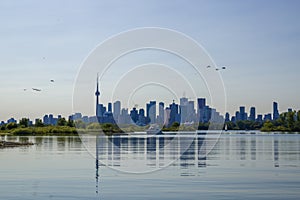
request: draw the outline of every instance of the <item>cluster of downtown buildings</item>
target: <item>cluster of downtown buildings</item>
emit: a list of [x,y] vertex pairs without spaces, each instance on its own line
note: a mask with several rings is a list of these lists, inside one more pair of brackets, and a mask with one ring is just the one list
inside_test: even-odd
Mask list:
[[[256,115],[256,108],[251,106],[249,116],[248,114],[245,110],[245,106],[240,106],[239,111],[236,111],[234,116],[230,117],[229,113],[226,113],[225,116],[225,122],[230,122],[228,121],[234,122],[247,120],[252,121],[256,121],[261,123],[268,120],[270,121],[272,120],[276,120],[278,119],[280,115],[278,109],[278,104],[277,102],[273,102],[273,113],[264,114],[264,116],[261,114]],[[292,109],[290,108],[289,107],[288,112],[292,112]]]
[[[97,88],[95,93],[96,99],[96,115],[90,117],[84,116],[80,113],[76,113],[70,116],[69,119],[75,121],[80,120],[86,123],[90,123],[99,122],[99,123],[134,124],[142,126],[149,124],[161,124],[166,126],[170,126],[176,122],[180,124],[209,123],[207,122],[224,123],[224,117],[218,112],[214,108],[210,108],[206,103],[206,98],[198,98],[196,102],[196,109],[195,106],[195,102],[185,97],[180,98],[180,104],[176,104],[174,101],[167,106],[162,102],[151,101],[145,105],[146,110],[142,108],[133,108],[129,111],[128,108],[121,108],[121,102],[117,101],[113,103],[109,102],[107,107],[99,102],[100,93],[98,80],[97,82]],[[256,108],[251,106],[249,115],[245,110],[245,106],[241,106],[234,116],[230,117],[229,113],[225,113],[225,122],[234,122],[247,120],[261,122],[268,120],[275,120],[279,118],[278,106],[278,102],[273,102],[273,114],[269,113],[264,115],[256,115]],[[57,118],[51,114],[49,115],[45,115],[42,120],[45,125],[56,125],[61,116],[59,114]],[[6,123],[17,122],[14,118],[9,119]],[[29,125],[33,125],[33,122],[29,120]],[[3,120],[0,125],[6,124]],[[287,110],[292,112],[292,109]],[[36,119],[35,122],[40,119]]]
[[[80,113],[76,113],[68,117],[69,120],[73,120],[75,121],[80,120],[86,123],[96,123],[94,122],[105,123],[130,124],[134,124],[142,126],[149,124],[162,124],[170,127],[175,122],[182,124],[188,124],[214,122],[218,122],[222,123],[225,119],[225,122],[234,122],[247,120],[252,121],[263,122],[269,120],[275,120],[279,118],[278,103],[273,101],[273,113],[269,113],[262,115],[260,114],[256,115],[256,108],[251,106],[249,114],[246,111],[245,106],[240,106],[238,111],[232,116],[228,113],[225,114],[225,118],[218,112],[214,108],[210,108],[206,103],[206,98],[198,98],[195,105],[195,101],[192,101],[187,98],[182,97],[179,104],[173,102],[167,106],[162,102],[151,101],[146,104],[146,109],[140,108],[138,109],[134,107],[130,110],[127,108],[121,108],[121,102],[117,101],[113,103],[108,103],[107,107],[102,104],[96,104],[96,116],[84,116]],[[42,117],[42,122],[46,125],[56,125],[58,120],[63,117],[59,115],[55,118],[53,114],[49,114]],[[11,118],[4,122],[3,120],[0,124],[1,125],[13,122],[17,123],[17,119]],[[29,125],[33,125],[33,121],[29,121]],[[292,109],[288,109],[288,112],[292,112]],[[38,119],[35,119],[35,124]]]

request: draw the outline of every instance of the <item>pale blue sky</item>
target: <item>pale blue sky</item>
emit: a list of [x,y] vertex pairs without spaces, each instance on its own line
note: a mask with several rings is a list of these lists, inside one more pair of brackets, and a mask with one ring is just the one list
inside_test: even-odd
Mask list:
[[[20,118],[27,115],[32,118],[41,117],[46,113],[69,115],[72,111],[72,96],[73,84],[80,65],[92,49],[109,37],[132,28],[153,26],[173,29],[185,33],[204,46],[214,60],[217,65],[225,65],[229,68],[221,74],[223,78],[227,93],[229,113],[233,113],[241,105],[245,105],[248,112],[250,106],[256,106],[258,113],[272,112],[272,101],[278,101],[280,111],[284,111],[289,107],[300,109],[298,78],[300,73],[300,15],[299,11],[300,2],[296,0],[280,1],[239,1],[170,1],[44,1],[21,1],[1,0],[0,5],[0,75],[1,83],[0,87],[1,99],[0,120],[5,120],[10,117]],[[44,89],[41,93],[35,93],[29,90],[33,87]],[[51,78],[57,81],[53,84],[49,83]],[[29,89],[24,93],[23,88]]]

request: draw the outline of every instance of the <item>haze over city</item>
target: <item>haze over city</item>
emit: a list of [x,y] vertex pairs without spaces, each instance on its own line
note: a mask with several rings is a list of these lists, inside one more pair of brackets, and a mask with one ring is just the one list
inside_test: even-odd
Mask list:
[[[0,87],[1,97],[0,119],[5,120],[11,117],[18,119],[22,117],[39,118],[48,113],[59,114],[67,116],[73,113],[72,104],[73,85],[82,62],[96,46],[111,36],[127,30],[139,27],[161,27],[179,31],[191,37],[204,47],[218,66],[227,66],[226,70],[219,72],[223,80],[227,96],[227,109],[232,116],[240,105],[246,106],[248,113],[251,106],[255,106],[258,113],[272,113],[272,101],[279,102],[279,112],[285,111],[289,108],[300,109],[298,82],[299,66],[300,26],[298,22],[299,16],[298,8],[300,3],[296,1],[228,1],[224,2],[220,1],[150,1],[112,1],[108,2],[58,1],[47,2],[27,1],[1,1],[0,6],[2,32],[0,32],[1,43],[0,76],[2,83]],[[110,100],[105,98],[105,88],[101,88],[101,102],[107,104]],[[153,96],[142,102],[133,102],[142,106],[150,99],[161,101]],[[171,57],[166,56],[158,57],[154,52],[152,56],[160,61]],[[90,90],[91,97],[94,101],[95,85]],[[184,71],[186,66],[178,62],[178,69]],[[209,99],[208,93],[204,88],[202,97]],[[147,60],[144,56],[137,54],[142,62]],[[41,89],[41,91],[33,91],[32,88]],[[95,114],[91,112],[83,114],[91,115]],[[94,103],[90,108],[94,111]],[[96,75],[90,79],[95,80]],[[121,65],[126,65],[126,60]]]

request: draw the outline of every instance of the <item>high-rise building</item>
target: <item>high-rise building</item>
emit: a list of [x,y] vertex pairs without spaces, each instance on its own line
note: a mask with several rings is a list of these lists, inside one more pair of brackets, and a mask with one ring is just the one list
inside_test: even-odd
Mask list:
[[203,109],[203,119],[201,120],[204,120],[199,122],[202,122],[206,123],[209,122],[211,119],[212,113],[212,109],[208,106],[204,106]]
[[130,122],[131,121],[130,116],[128,113],[128,109],[122,108],[121,113],[119,119],[119,124],[129,124]]
[[230,114],[227,112],[225,115],[225,122],[229,122],[230,120]]
[[165,110],[164,115],[164,125],[169,126],[170,126],[170,118],[171,110],[168,106]]
[[136,123],[137,123],[137,122],[139,118],[138,112],[135,107],[130,111],[130,116],[133,122]]
[[251,107],[250,110],[249,120],[251,121],[255,121],[256,117],[256,111],[255,107]]
[[181,122],[183,123],[188,121],[188,98],[183,97],[181,98],[180,99],[180,110]]
[[279,117],[278,107],[278,103],[277,102],[273,102],[273,120],[277,120]]
[[151,124],[156,123],[156,101],[150,101],[150,103],[146,104],[146,110],[147,118],[151,119],[150,120],[150,122]]
[[143,126],[147,124],[147,119],[146,121],[145,113],[144,109],[140,108],[142,109],[139,109],[138,116],[138,125],[139,125]]
[[240,120],[247,120],[247,114],[245,112],[245,107],[244,106],[240,106],[240,112],[239,110],[240,116]]
[[240,116],[240,112],[238,111],[236,111],[235,116],[235,118],[236,122],[241,120]]
[[194,101],[188,101],[188,107],[187,111],[188,115],[187,117],[189,122],[197,121],[196,119],[196,115],[194,105]]
[[159,107],[158,111],[159,109],[159,114],[157,119],[157,123],[160,124],[164,124],[164,104],[165,103],[161,102],[159,103]]
[[116,101],[115,103],[114,101],[113,108],[113,116],[116,123],[120,122],[119,121],[119,119],[121,108],[121,102],[120,101]]
[[199,122],[203,122],[205,121],[204,118],[205,118],[204,113],[204,109],[206,105],[206,99],[204,98],[198,98],[197,101],[197,117]]
[[273,120],[272,119],[272,117],[271,113],[267,113],[269,114],[265,114],[264,117],[264,121],[270,120],[269,121]]
[[263,117],[260,113],[258,116],[257,114],[257,118],[256,121],[261,123],[262,121],[263,123]]
[[111,112],[112,114],[112,103],[109,102],[108,105],[108,112]]
[[204,108],[205,105],[206,107],[206,99],[204,98],[199,98],[197,99],[198,105],[198,109],[200,109]]
[[175,104],[174,99],[173,102],[169,107],[170,107],[170,116],[168,125],[170,126],[175,122],[179,122],[180,124],[180,118],[178,121],[179,115],[178,108],[178,104]]

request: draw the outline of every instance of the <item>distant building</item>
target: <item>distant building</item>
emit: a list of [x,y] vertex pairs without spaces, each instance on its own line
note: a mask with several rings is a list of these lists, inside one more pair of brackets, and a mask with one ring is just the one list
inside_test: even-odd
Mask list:
[[181,118],[180,122],[181,121],[183,123],[188,122],[188,98],[184,97],[183,97],[181,98],[180,99],[180,113],[179,111]]
[[132,121],[134,122],[132,123],[137,123],[137,122],[139,118],[138,112],[135,107],[130,111],[130,116]]
[[234,123],[236,122],[236,117],[234,116],[231,117],[231,122],[235,122]]
[[121,109],[121,102],[120,101],[116,101],[115,103],[114,101],[113,108],[113,113],[114,119],[118,124],[120,115]]
[[247,120],[247,113],[245,111],[245,107],[244,106],[240,106],[240,112],[239,110],[240,115],[240,119],[241,121],[246,120]]
[[262,123],[263,121],[263,117],[260,113],[260,115],[257,115],[257,117],[256,121]]
[[256,111],[255,107],[251,107],[250,110],[249,120],[251,121],[255,121],[256,117]]
[[164,125],[169,126],[170,124],[169,125],[170,121],[170,118],[171,110],[168,106],[165,110],[164,115]]
[[159,103],[159,108],[158,109],[159,113],[157,119],[157,123],[160,124],[164,124],[164,113],[165,115],[164,108],[164,103],[162,102]]
[[151,119],[150,120],[151,125],[152,124],[156,123],[156,101],[150,101],[150,103],[146,104],[146,110],[147,118]]
[[241,120],[240,116],[240,112],[238,111],[236,111],[235,116],[235,118],[236,122]]
[[272,119],[272,117],[271,113],[267,113],[269,114],[265,114],[264,117],[264,121],[270,120],[269,121],[273,120]]
[[277,102],[273,102],[273,120],[277,120],[279,118],[278,103]]
[[175,122],[181,123],[180,122],[180,118],[178,110],[179,110],[178,107],[179,107],[178,104],[175,104],[174,99],[172,105],[171,103],[169,107],[170,109],[170,116],[168,125],[170,126]]
[[206,105],[206,99],[204,98],[198,98],[197,101],[197,117],[199,121],[199,122],[203,122],[205,121],[204,118],[204,109]]
[[230,114],[227,112],[225,115],[225,122],[229,122],[230,120]]
[[108,103],[108,112],[111,112],[112,114],[112,103]]
[[145,118],[145,113],[144,109],[139,109],[138,116],[138,125],[143,126],[147,124],[148,122],[146,116]]
[[196,114],[194,106],[194,101],[188,101],[188,105],[187,112],[188,113],[187,120],[190,122],[195,122],[197,121],[196,116]]
[[129,124],[131,120],[131,118],[129,114],[128,113],[128,109],[122,108],[121,113],[119,119],[119,124]]

